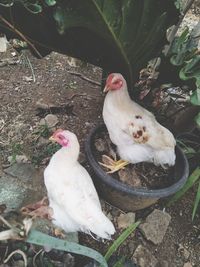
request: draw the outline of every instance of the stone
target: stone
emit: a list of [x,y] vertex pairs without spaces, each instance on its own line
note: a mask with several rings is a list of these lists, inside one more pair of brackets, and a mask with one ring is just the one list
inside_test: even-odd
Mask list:
[[192,267],[192,264],[189,262],[188,262],[184,264],[183,267]]
[[41,109],[45,109],[43,110],[49,109],[55,107],[56,107],[56,105],[52,103],[48,103],[50,102],[46,103],[42,98],[38,100],[35,105],[36,105],[36,108]]
[[156,245],[161,243],[167,230],[169,224],[171,220],[171,216],[167,213],[157,209],[156,209],[146,218],[146,222],[140,225],[139,227],[142,232],[147,240],[149,240],[155,244]]
[[8,157],[8,162],[13,163],[13,162],[20,163],[27,163],[28,161],[28,157],[27,159],[26,155],[16,155],[15,157],[11,156]]
[[42,194],[38,191],[32,190],[24,186],[23,187],[23,182],[19,180],[5,175],[0,178],[0,203],[6,205],[6,212],[8,212],[14,209],[14,210],[18,210],[19,209],[23,206],[29,203],[38,201],[41,197],[42,199]]
[[129,166],[127,167],[123,169],[122,169],[118,172],[120,181],[122,181],[122,182],[127,184],[133,187],[141,187],[142,185],[141,186],[141,181],[139,177],[133,168],[130,168]]
[[130,213],[123,214],[121,213],[117,220],[118,224],[118,227],[123,229],[128,227],[131,224],[135,222],[135,213],[129,212]]
[[40,147],[48,145],[50,142],[49,140],[41,136],[40,136],[38,140],[37,147],[40,148]]
[[35,168],[32,164],[28,163],[16,163],[6,169],[4,169],[4,171],[5,173],[14,177],[18,177],[22,180],[26,180],[25,181],[32,179],[34,175],[35,176],[37,172]]
[[59,123],[58,117],[56,115],[52,114],[49,114],[44,117],[46,118],[41,119],[39,123],[39,125],[46,125],[50,128],[54,127],[55,126]]
[[106,150],[106,145],[103,139],[100,138],[95,141],[95,145],[96,149],[100,152],[105,152]]
[[190,252],[181,244],[179,244],[178,252],[179,250],[180,252],[183,256],[185,260],[188,260],[190,256]]
[[136,249],[133,255],[133,259],[136,264],[140,267],[157,267],[158,263],[157,259],[153,256],[149,250],[141,245],[139,245]]

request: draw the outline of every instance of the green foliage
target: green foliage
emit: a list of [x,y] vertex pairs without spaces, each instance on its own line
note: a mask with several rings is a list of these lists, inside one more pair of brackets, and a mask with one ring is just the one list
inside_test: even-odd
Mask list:
[[16,156],[22,153],[22,148],[23,150],[22,144],[18,143],[12,143],[11,148],[12,152],[11,153],[12,158],[12,162],[16,162]]
[[186,183],[181,190],[176,193],[168,203],[167,206],[169,206],[175,202],[183,196],[193,185],[197,183],[197,180],[199,183],[198,189],[195,200],[194,205],[192,216],[192,219],[194,219],[198,205],[199,205],[200,197],[200,167],[197,167],[192,173],[189,177]]
[[45,125],[40,125],[38,126],[38,130],[33,133],[36,134],[40,137],[40,136],[45,138],[49,137],[49,136],[51,132],[51,131],[47,124],[43,124]]
[[59,239],[45,234],[41,232],[35,230],[31,230],[27,238],[26,242],[37,245],[43,246],[47,246],[52,248],[55,249],[70,252],[68,253],[73,253],[89,257],[100,263],[102,267],[108,267],[106,261],[102,255],[98,252],[93,249],[71,242],[64,240]]
[[[163,46],[167,41],[165,35],[166,29],[177,22],[179,14],[174,4],[174,0],[169,1],[163,0],[95,0],[58,1],[52,0],[39,1],[35,0],[21,0],[22,5],[32,13],[44,12],[37,17],[29,16],[22,9],[22,13],[26,18],[26,25],[22,24],[18,5],[17,12],[14,23],[16,27],[18,26],[22,32],[34,42],[34,40],[43,47],[50,47],[56,51],[62,52],[101,67],[108,72],[121,72],[126,78],[128,82],[132,86],[137,77],[139,71],[149,60],[153,58],[161,52]],[[34,21],[44,26],[36,29],[34,23]],[[8,2],[5,0],[0,0],[0,2]],[[10,2],[13,3],[18,2],[15,0]],[[52,5],[54,8],[49,11]],[[16,7],[14,5],[11,11]],[[33,31],[34,37],[32,36]]]
[[44,149],[40,149],[34,152],[32,157],[31,160],[32,163],[37,166],[41,164],[42,160],[48,157],[51,157],[60,147],[60,145],[56,143],[51,143],[46,146],[42,148]]
[[[191,80],[189,79],[194,80],[196,85],[196,89],[192,94],[190,98],[191,103],[194,105],[200,105],[200,56],[198,48],[198,41],[200,32],[199,28],[200,24],[199,24],[193,29],[194,30],[190,33],[188,28],[185,29],[180,36],[176,37],[175,38],[172,44],[171,48],[168,53],[169,58],[170,56],[170,61],[173,65],[181,67],[180,68],[179,75],[180,79],[185,80],[183,81]],[[197,117],[196,122],[200,125],[199,121],[200,113]]]
[[130,235],[138,226],[140,223],[140,221],[137,222],[132,224],[128,227],[128,228],[124,230],[120,236],[115,240],[106,253],[104,257],[105,257],[106,261],[108,261],[113,254],[118,248]]

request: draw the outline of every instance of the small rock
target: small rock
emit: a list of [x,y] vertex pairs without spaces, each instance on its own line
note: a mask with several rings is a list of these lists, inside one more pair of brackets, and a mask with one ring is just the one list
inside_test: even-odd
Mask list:
[[190,256],[190,253],[185,247],[183,251],[183,255],[186,261],[187,260],[188,260]]
[[13,163],[13,162],[20,163],[27,163],[28,162],[28,158],[24,155],[16,155],[15,157],[11,156],[8,157],[8,162]]
[[162,241],[166,232],[171,219],[171,216],[167,213],[156,209],[146,218],[146,222],[140,225],[139,227],[143,233],[146,239],[149,240],[155,244],[160,244]]
[[118,218],[117,223],[118,221],[118,227],[121,228],[126,228],[131,224],[135,222],[135,213],[129,212],[130,213],[122,214],[122,212]]
[[37,172],[35,168],[32,164],[26,163],[16,163],[4,170],[5,173],[14,177],[18,177],[22,180],[27,181],[32,179]]
[[42,109],[49,109],[55,107],[56,107],[56,105],[52,103],[45,103],[43,99],[42,98],[38,100],[35,105],[37,107],[35,108]]
[[133,259],[136,263],[137,264],[141,267],[156,267],[158,263],[157,259],[152,255],[150,251],[141,245],[139,245],[136,249],[133,255]]
[[40,136],[37,144],[37,146],[38,148],[43,146],[49,144],[50,141],[47,139],[41,136],[41,138]]
[[46,114],[46,117],[40,120],[39,125],[46,125],[50,128],[51,128],[57,125],[59,121],[57,116],[52,114],[48,114],[47,116]]
[[192,267],[192,264],[189,262],[188,262],[184,264],[183,267]]
[[178,252],[179,250],[183,256],[185,260],[188,260],[190,256],[190,252],[181,244],[179,244]]
[[95,145],[96,149],[100,152],[105,152],[106,150],[106,145],[103,139],[100,138],[95,141]]
[[133,187],[141,187],[141,181],[138,176],[134,169],[132,168],[127,167],[124,169],[122,169],[118,172],[120,181],[121,181]]

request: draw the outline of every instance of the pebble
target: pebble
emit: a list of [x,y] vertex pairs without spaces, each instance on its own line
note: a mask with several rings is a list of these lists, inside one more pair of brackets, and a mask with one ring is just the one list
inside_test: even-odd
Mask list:
[[158,262],[156,258],[151,253],[149,250],[141,245],[139,245],[136,249],[133,255],[133,258],[132,258],[136,263],[137,264],[141,267],[156,267],[158,266]]
[[118,227],[123,229],[128,227],[131,224],[135,222],[135,213],[129,212],[130,213],[123,214],[121,213],[117,220],[118,226]]
[[140,225],[139,227],[147,240],[149,240],[155,244],[156,245],[161,243],[163,239],[168,227],[171,220],[171,216],[167,213],[156,209],[146,218],[146,222]]
[[57,116],[52,114],[48,114],[47,116],[46,114],[46,117],[41,119],[39,123],[39,125],[46,125],[50,128],[51,128],[57,125],[59,121]]
[[14,177],[18,177],[23,181],[28,181],[32,179],[37,173],[36,169],[35,168],[32,164],[26,163],[16,163],[11,166],[5,169],[4,170],[5,173]]

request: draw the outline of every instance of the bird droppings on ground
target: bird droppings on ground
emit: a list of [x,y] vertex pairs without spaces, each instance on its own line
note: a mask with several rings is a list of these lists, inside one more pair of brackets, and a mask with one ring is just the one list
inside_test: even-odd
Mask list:
[[[7,204],[7,211],[14,207],[19,210],[22,206],[38,201],[45,195],[43,181],[43,170],[52,155],[58,147],[54,147],[49,143],[48,139],[52,133],[52,129],[38,128],[40,120],[48,114],[54,113],[58,118],[59,122],[55,127],[72,130],[77,134],[80,141],[82,154],[79,159],[88,169],[92,173],[85,158],[84,142],[90,130],[97,124],[102,122],[101,114],[104,97],[101,92],[101,88],[67,72],[70,68],[65,56],[54,53],[38,61],[29,54],[28,55],[34,70],[36,82],[23,80],[24,76],[30,77],[32,71],[18,62],[16,55],[14,65],[7,64],[1,67],[0,86],[0,96],[1,100],[0,111],[1,115],[0,122],[0,192],[5,192],[0,194],[0,205]],[[194,192],[190,191],[181,201],[167,209],[172,218],[169,226],[160,245],[154,245],[143,236],[138,228],[117,251],[116,256],[124,255],[131,260],[137,247],[142,244],[160,263],[166,262],[162,267],[199,267],[199,239],[200,231],[198,214],[193,224],[191,220]],[[108,241],[104,243],[95,240],[84,234],[79,234],[79,243],[95,249],[104,255],[108,248],[123,230],[118,228],[117,219],[123,212],[101,200],[103,209],[107,215],[115,224],[117,231],[112,241]],[[22,177],[18,177],[19,172],[13,176],[4,173],[6,169],[15,163],[7,161],[9,156],[17,159],[17,155],[25,155],[34,167],[39,174],[30,178],[25,170],[21,172]],[[29,246],[23,242],[3,242],[0,247],[0,266],[2,263],[2,257],[8,248],[9,253],[17,249],[22,249],[28,256],[29,261],[40,251],[41,247]],[[54,266],[64,266],[66,253],[54,250],[49,252],[41,251],[35,260],[39,267],[44,263],[49,264],[49,256]],[[76,71],[93,80],[101,82],[101,70],[91,65],[76,67]],[[136,212],[136,220],[140,219],[144,221],[155,208],[162,209],[166,202],[162,202],[142,211]],[[22,263],[21,255],[16,255],[5,265],[15,267]],[[74,257],[76,267],[83,267],[89,259],[78,258]],[[180,243],[191,253],[187,260],[182,250],[178,250]],[[76,80],[76,90],[67,85]],[[38,106],[38,99],[47,106]],[[192,263],[192,265],[184,266],[185,262]],[[5,57],[14,59],[9,53]],[[115,154],[110,146],[111,156]],[[180,217],[180,210],[183,211]],[[51,105],[55,108],[51,110]],[[73,106],[70,111],[69,106]]]
[[160,244],[163,240],[163,239],[168,227],[171,220],[171,216],[168,213],[155,209],[151,214],[147,216],[146,221],[139,226],[140,229],[144,235],[146,239],[152,242],[156,245]]

